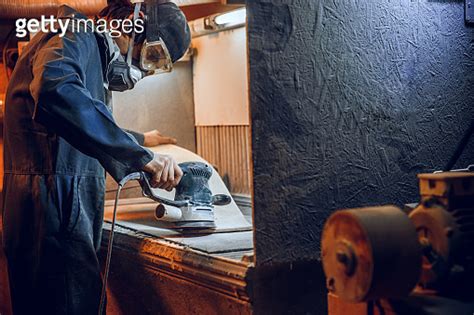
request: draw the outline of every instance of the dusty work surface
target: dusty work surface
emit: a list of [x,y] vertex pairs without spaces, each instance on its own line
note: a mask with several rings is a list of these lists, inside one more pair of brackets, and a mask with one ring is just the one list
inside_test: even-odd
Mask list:
[[[153,216],[157,203],[147,198],[141,197],[141,190],[137,182],[131,182],[125,186],[126,198],[120,199],[117,214],[117,224],[123,227],[152,236],[168,240],[198,250],[214,255],[222,255],[230,258],[239,259],[246,255],[251,255],[253,251],[253,239],[252,226],[246,219],[233,199],[230,204],[223,206],[216,206],[214,209],[216,229],[212,231],[206,230],[183,234],[179,230],[171,229],[168,222],[160,222]],[[154,152],[173,156],[179,163],[191,161],[199,161],[210,164],[199,156],[183,148],[173,145],[164,145],[152,148]],[[231,195],[218,173],[213,168],[213,173],[209,181],[209,186],[213,194],[222,194]],[[113,209],[113,200],[107,200],[105,204],[105,220],[111,221]],[[174,191],[169,192],[156,188],[156,193],[165,198],[174,199]],[[109,192],[114,194],[114,185],[108,183]]]
[[[237,314],[251,314],[251,309],[248,285],[249,270],[253,268],[253,262],[247,259],[228,259],[227,254],[223,255],[211,254],[168,239],[152,236],[116,225],[108,291],[108,313],[118,315],[127,314]],[[104,263],[111,225],[105,221],[100,259],[103,266]]]
[[[146,198],[130,198],[119,201],[117,216],[117,224],[135,231],[176,242],[189,247],[209,253],[222,253],[236,251],[249,251],[253,249],[253,240],[252,227],[245,219],[238,209],[229,209],[226,207],[215,207],[216,226],[218,227],[213,231],[208,231],[204,230],[196,232],[183,234],[181,231],[167,228],[167,223],[158,221],[154,216],[154,210],[157,204],[152,202]],[[107,200],[105,208],[105,219],[111,222],[113,209],[113,201]]]

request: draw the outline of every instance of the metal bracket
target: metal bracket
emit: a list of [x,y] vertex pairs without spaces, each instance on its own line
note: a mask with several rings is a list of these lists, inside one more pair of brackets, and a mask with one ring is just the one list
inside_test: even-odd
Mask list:
[[464,9],[465,15],[464,20],[465,18],[465,23],[470,25],[474,25],[474,0],[464,0],[465,6],[465,11]]

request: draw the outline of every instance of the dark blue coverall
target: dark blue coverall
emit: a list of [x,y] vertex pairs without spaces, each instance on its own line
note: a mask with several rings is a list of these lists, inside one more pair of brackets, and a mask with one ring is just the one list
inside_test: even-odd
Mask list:
[[[118,127],[105,103],[103,70],[105,57],[99,36],[90,31],[69,32],[63,38],[54,33],[40,33],[35,36],[20,57],[14,71],[7,91],[4,121],[4,176],[3,231],[4,247],[8,262],[10,285],[14,314],[97,314],[101,285],[100,269],[97,254],[101,238],[105,185],[105,170],[117,180],[132,172],[139,170],[153,158],[152,152],[139,146],[133,137]],[[64,5],[57,14],[61,17],[87,18]]]

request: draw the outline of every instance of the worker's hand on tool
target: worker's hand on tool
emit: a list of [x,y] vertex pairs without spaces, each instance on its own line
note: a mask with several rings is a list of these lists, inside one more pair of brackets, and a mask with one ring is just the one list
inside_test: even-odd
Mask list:
[[170,156],[161,154],[156,154],[153,160],[144,166],[143,170],[151,175],[151,179],[150,183],[153,188],[159,188],[164,189],[170,191],[180,182],[183,173],[177,162]]
[[150,131],[144,133],[144,146],[147,147],[151,147],[164,144],[175,144],[178,142],[175,138],[162,135],[157,129]]

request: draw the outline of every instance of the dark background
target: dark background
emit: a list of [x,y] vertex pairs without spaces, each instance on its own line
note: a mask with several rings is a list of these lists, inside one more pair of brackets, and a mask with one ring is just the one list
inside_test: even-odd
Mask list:
[[[339,0],[329,1],[308,0],[280,1],[248,0],[248,21],[251,105],[253,136],[255,242],[257,266],[316,259],[319,255],[320,234],[325,220],[335,209],[384,204],[402,204],[419,200],[416,174],[442,169],[474,114],[474,29],[464,25],[464,1],[390,0]],[[474,141],[471,142],[456,167],[464,167],[474,162]]]

